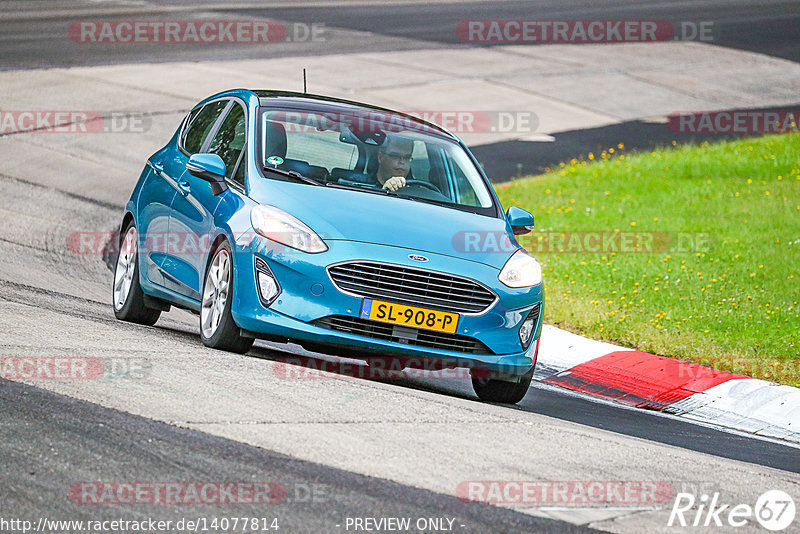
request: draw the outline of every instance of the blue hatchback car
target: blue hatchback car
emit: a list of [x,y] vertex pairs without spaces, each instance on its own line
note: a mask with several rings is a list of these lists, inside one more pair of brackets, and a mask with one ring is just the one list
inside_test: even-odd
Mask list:
[[447,130],[398,112],[354,102],[309,94],[239,89],[216,94],[192,108],[168,144],[150,157],[130,198],[122,220],[113,288],[113,308],[118,319],[151,325],[172,305],[198,313],[202,342],[211,347],[245,354],[256,338],[297,343],[311,350],[375,361],[388,358],[408,368],[469,368],[477,397],[490,402],[516,403],[525,395],[533,375],[541,329],[544,296],[541,265],[514,238],[533,229],[533,216],[516,206],[504,212],[486,175],[465,145]]

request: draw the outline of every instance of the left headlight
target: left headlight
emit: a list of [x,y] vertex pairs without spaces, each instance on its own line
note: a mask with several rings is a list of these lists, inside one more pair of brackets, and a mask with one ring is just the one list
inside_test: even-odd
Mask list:
[[256,232],[269,239],[293,248],[310,253],[319,253],[328,250],[327,246],[314,231],[298,219],[274,206],[260,205],[253,208],[250,215],[252,225]]
[[498,276],[498,280],[509,287],[515,288],[530,287],[542,283],[542,271],[540,263],[528,252],[524,249],[520,249],[512,255],[506,263]]

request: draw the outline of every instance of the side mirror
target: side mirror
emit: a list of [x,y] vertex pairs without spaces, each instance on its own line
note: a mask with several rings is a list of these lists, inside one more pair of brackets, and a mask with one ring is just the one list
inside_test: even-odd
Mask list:
[[534,217],[528,211],[512,205],[507,212],[507,218],[515,235],[520,235],[529,233],[534,227]]
[[218,195],[227,189],[227,185],[225,181],[226,165],[218,155],[210,153],[199,153],[191,155],[186,165],[187,171],[192,175],[210,183],[214,195]]

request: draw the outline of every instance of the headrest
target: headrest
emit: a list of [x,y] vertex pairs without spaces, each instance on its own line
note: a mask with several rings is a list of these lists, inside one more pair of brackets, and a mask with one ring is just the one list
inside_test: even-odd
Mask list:
[[285,127],[282,123],[267,120],[265,124],[265,158],[272,156],[278,156],[282,158],[285,158],[287,150],[287,141]]

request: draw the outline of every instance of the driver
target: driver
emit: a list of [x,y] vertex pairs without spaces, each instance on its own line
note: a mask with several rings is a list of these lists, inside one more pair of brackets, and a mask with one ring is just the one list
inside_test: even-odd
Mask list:
[[378,167],[374,173],[369,176],[378,183],[383,188],[394,192],[401,188],[406,186],[406,182],[410,169],[410,164],[412,160],[413,145],[413,141],[406,138],[395,136],[391,137],[387,136],[378,153]]

